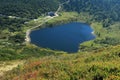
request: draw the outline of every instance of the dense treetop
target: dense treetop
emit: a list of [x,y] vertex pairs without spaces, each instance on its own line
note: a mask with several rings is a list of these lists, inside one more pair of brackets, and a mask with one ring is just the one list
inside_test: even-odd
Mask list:
[[80,13],[81,12],[87,12],[95,16],[94,18],[97,20],[102,21],[100,20],[104,20],[108,18],[111,22],[112,20],[116,21],[120,21],[120,16],[119,18],[120,14],[120,10],[119,12],[120,8],[119,5],[120,7],[120,1],[118,0],[70,0],[70,3],[66,5],[65,4],[65,9],[68,11],[76,11]]
[[36,18],[42,14],[43,13],[50,11],[55,11],[58,7],[58,1],[56,0],[1,0],[0,5],[0,14],[9,15],[23,17],[32,18]]

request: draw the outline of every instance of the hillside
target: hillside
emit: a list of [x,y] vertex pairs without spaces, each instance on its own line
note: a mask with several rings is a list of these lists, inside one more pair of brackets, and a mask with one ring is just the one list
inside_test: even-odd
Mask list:
[[120,59],[120,46],[114,46],[112,47],[104,48],[90,52],[85,52],[74,54],[65,54],[57,56],[48,56],[43,58],[28,60],[23,66],[19,66],[13,70],[9,72],[8,72],[3,76],[6,76],[2,79],[1,80],[37,80],[73,80],[109,80],[120,80],[120,63],[119,65]]
[[[1,0],[0,3],[0,69],[1,71],[0,76],[0,80],[49,80],[104,80],[120,80],[120,35],[119,37],[120,29],[120,6],[120,1],[118,0],[72,0],[67,4],[62,5],[62,7],[59,13],[58,14],[59,16],[52,18],[48,21],[46,22],[44,21],[48,19],[51,17],[46,17],[47,13],[50,11],[55,11],[59,8],[59,2],[60,4],[68,0]],[[96,37],[96,39],[89,41],[79,45],[79,50],[75,53],[71,53],[60,51],[48,49],[36,46],[30,43],[25,43],[25,38],[27,30],[36,26],[38,26],[37,28],[42,28],[51,27],[51,28],[56,25],[64,24],[71,22],[80,22],[89,24],[94,30],[94,33]],[[44,23],[43,25],[39,26],[43,21]],[[17,60],[19,62],[16,64]],[[22,64],[24,65],[18,65],[20,64],[18,63]]]
[[119,4],[120,6],[120,1],[118,0],[71,0],[70,3],[65,5],[64,8],[68,11],[76,11],[80,13],[83,12],[87,12],[91,15],[94,15],[94,18],[91,20],[100,21],[98,22],[103,22],[103,27],[108,27],[116,21],[120,21],[120,17],[119,17],[120,15],[119,9],[120,10]]

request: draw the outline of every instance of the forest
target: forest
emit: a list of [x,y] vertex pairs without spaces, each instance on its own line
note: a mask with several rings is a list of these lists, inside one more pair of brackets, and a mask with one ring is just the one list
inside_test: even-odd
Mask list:
[[24,18],[28,18],[31,19],[36,18],[43,14],[44,16],[44,13],[51,11],[55,11],[58,7],[58,1],[56,0],[51,0],[53,1],[49,0],[1,0],[0,7],[0,14],[6,15],[9,16],[15,16]]
[[101,22],[102,20],[103,24],[103,27],[106,27],[111,26],[109,25],[117,21],[120,21],[120,16],[119,18],[120,14],[120,10],[119,12],[120,9],[119,4],[120,6],[120,1],[118,0],[71,0],[69,4],[67,4],[64,6],[67,12],[68,11],[77,11],[79,13],[83,12],[87,12],[91,15],[94,15],[93,19],[96,21],[100,21]]

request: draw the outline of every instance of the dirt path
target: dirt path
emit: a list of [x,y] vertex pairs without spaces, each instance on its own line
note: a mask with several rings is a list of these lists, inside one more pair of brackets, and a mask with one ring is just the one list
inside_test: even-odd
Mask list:
[[19,17],[8,15],[10,16],[6,15],[0,14],[1,17],[5,17],[13,19],[21,19],[25,20],[29,20],[31,19]]

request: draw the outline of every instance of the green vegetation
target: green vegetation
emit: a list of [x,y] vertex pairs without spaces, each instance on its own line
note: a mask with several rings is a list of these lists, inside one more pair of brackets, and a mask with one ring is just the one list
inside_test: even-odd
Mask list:
[[59,5],[58,0],[51,0],[53,1],[49,0],[1,0],[0,7],[0,14],[6,15],[9,16],[15,16],[25,18],[33,19],[38,17],[45,13],[49,12],[50,11],[56,11],[57,7],[58,9],[58,3]]
[[81,52],[82,51],[98,49],[98,48],[105,47],[113,45],[117,45],[120,44],[120,39],[119,35],[120,31],[120,17],[117,16],[120,16],[119,7],[118,7],[120,3],[120,1],[116,0],[99,0],[101,1],[97,0],[70,0],[70,3],[69,4],[65,4],[64,7],[67,11],[77,11],[79,14],[79,16],[77,16],[77,21],[84,22],[85,22],[91,25],[95,32],[96,38],[95,40],[83,43],[80,47]]
[[93,20],[103,22],[103,26],[105,27],[109,27],[109,25],[117,21],[120,21],[120,17],[119,17],[120,15],[119,9],[120,10],[119,4],[120,6],[120,1],[116,0],[70,0],[70,3],[69,4],[65,4],[64,8],[68,11],[76,11],[80,13],[82,12],[86,12],[90,14],[90,15],[94,15],[94,16]]
[[80,45],[80,50],[84,51],[93,50],[101,48],[110,46],[119,45],[120,43],[120,39],[119,35],[120,31],[119,27],[120,27],[118,22],[111,25],[107,28],[105,28],[102,26],[102,22],[92,22],[91,25],[95,32],[93,33],[96,35],[96,39],[91,41],[86,42]]
[[[31,44],[25,44],[25,39],[26,31],[31,28],[35,26],[37,26],[43,23],[49,17],[45,17],[47,12],[51,11],[55,11],[58,7],[59,2],[63,2],[67,0],[11,0],[1,0],[0,5],[0,62],[1,65],[4,61],[19,60],[26,60],[26,63],[22,66],[19,65],[18,67],[10,71],[6,72],[4,72],[5,74],[0,77],[1,80],[19,80],[17,79],[26,80],[40,80],[38,79],[45,80],[49,79],[52,80],[106,80],[120,80],[120,46],[120,39],[119,35],[120,31],[120,10],[119,12],[120,8],[119,6],[120,2],[119,0],[70,0],[69,4],[64,4],[64,6],[63,11],[60,12],[58,17],[56,17],[50,20],[38,28],[48,27],[52,27],[55,25],[63,24],[66,23],[76,21],[80,22],[87,23],[94,29],[94,34],[96,35],[96,39],[91,41],[86,42],[80,45],[80,51],[75,54],[68,54],[65,52],[59,51],[55,51],[48,49],[41,48]],[[8,16],[12,16],[12,17],[8,17]],[[13,17],[17,16],[16,18]],[[29,20],[32,19],[34,20]]]
[[[66,52],[59,51],[55,51],[48,49],[40,48],[36,46],[32,45],[31,44],[26,46],[24,45],[17,45],[11,46],[13,45],[8,43],[9,45],[8,46],[2,47],[1,46],[0,53],[0,61],[9,60],[15,60],[20,59],[20,60],[32,58],[42,57],[52,55],[58,55],[66,53]],[[12,47],[10,48],[9,46],[10,46]]]
[[58,25],[67,23],[71,22],[76,21],[78,14],[77,12],[62,12],[58,14],[60,16],[53,18],[55,19],[50,20],[47,22],[46,22],[45,26],[52,27],[55,25]]
[[26,80],[49,80],[86,80],[119,80],[120,78],[120,63],[119,65],[120,59],[120,46],[113,46],[115,47],[110,47],[96,50],[88,53],[89,52],[85,52],[76,54],[65,54],[57,56],[49,56],[42,58],[29,60],[23,65],[25,66],[19,66],[13,70],[9,72],[8,72],[3,76],[7,76],[5,78],[1,79],[4,80],[19,80],[17,79]]
[[[1,35],[0,44],[0,58],[1,56],[0,60],[4,61],[5,60],[9,60],[24,59],[34,57],[43,57],[43,55],[45,56],[58,54],[58,53],[62,54],[66,52],[57,51],[53,51],[49,49],[46,49],[40,48],[31,44],[27,45],[26,45],[24,41],[25,37],[25,36],[27,29],[31,28],[35,26],[37,26],[43,22],[46,18],[47,17],[43,18],[45,17],[39,17],[39,18],[34,21],[35,20],[32,20],[26,23],[27,24],[22,24],[22,26],[21,26],[19,31],[11,32],[9,32],[9,29],[3,29],[2,33],[1,31],[2,34],[0,34]],[[65,22],[66,21],[70,19],[74,19],[74,16],[78,14],[74,12],[73,12],[69,13],[65,12],[60,14],[62,15],[61,16],[57,18],[57,17],[52,20],[48,21],[48,23],[44,24],[46,25],[40,26],[40,28],[45,27],[48,25],[49,27],[51,22],[52,24],[56,21],[64,20],[65,18]],[[4,36],[3,38],[2,35],[4,34],[7,34],[5,35]],[[68,14],[70,13],[71,15],[70,17]],[[67,14],[69,16],[66,16]]]

